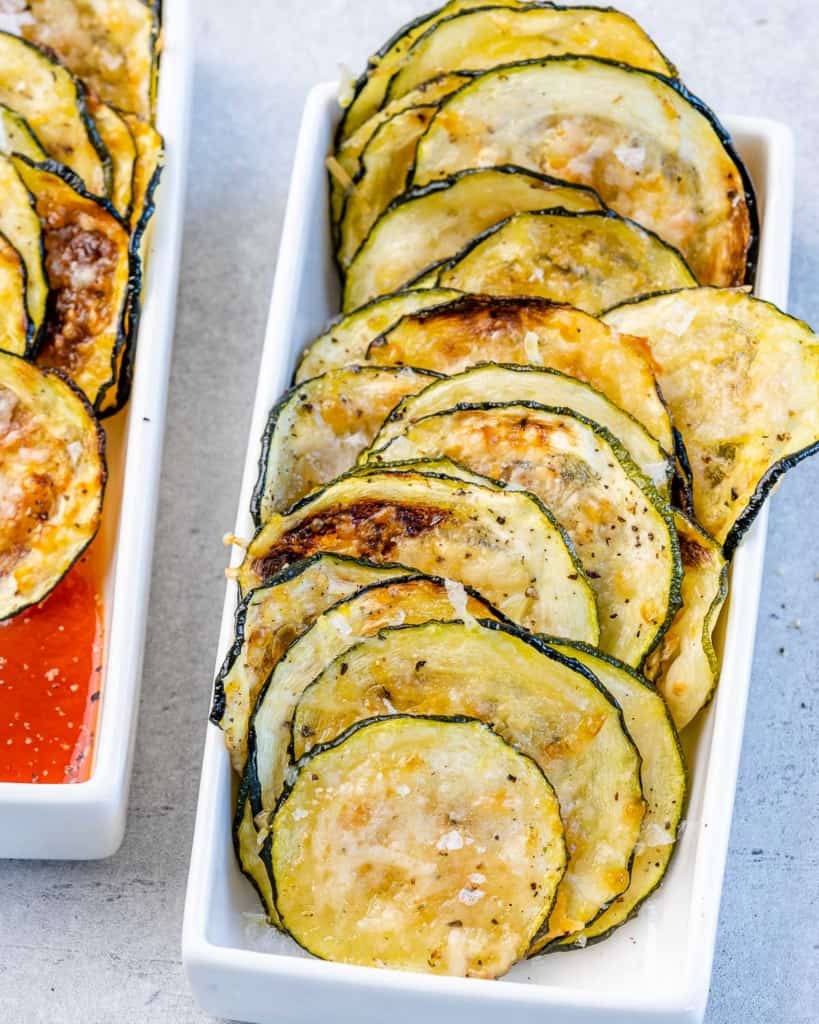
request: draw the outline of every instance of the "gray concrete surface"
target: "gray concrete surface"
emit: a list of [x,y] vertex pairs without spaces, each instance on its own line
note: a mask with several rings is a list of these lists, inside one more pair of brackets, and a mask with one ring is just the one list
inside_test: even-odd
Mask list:
[[[179,962],[179,941],[187,865],[223,583],[222,534],[233,522],[250,408],[301,106],[309,85],[335,75],[339,60],[354,68],[396,25],[426,8],[422,0],[267,0],[197,0],[198,46],[184,253],[143,691],[128,830],[121,852],[108,862],[84,864],[0,863],[0,1019],[6,1024],[191,1024],[207,1019],[193,1006]],[[750,704],[708,1015],[708,1024],[814,1024],[819,1018],[819,780],[816,755],[819,738],[819,545],[818,540],[819,460],[794,470],[774,498]],[[629,0],[626,4],[679,66],[688,84],[721,112],[752,113],[783,119],[795,129],[798,148],[791,310],[819,325],[819,68],[816,63],[819,14],[811,0],[721,0]]]

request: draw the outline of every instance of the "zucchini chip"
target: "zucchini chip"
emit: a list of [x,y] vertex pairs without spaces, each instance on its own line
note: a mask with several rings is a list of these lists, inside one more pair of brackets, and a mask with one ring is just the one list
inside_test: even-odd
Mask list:
[[392,440],[424,417],[451,409],[463,403],[480,403],[490,396],[493,403],[535,402],[539,405],[568,408],[607,428],[621,443],[638,467],[663,497],[667,498],[673,473],[673,461],[659,444],[635,418],[612,403],[607,397],[584,382],[553,369],[514,365],[485,364],[429,383],[419,392],[402,399],[387,418],[371,443],[370,450],[375,455]]
[[553,368],[589,384],[640,421],[666,452],[674,452],[674,437],[668,412],[658,392],[648,349],[643,340],[618,333],[582,311],[534,298],[492,298],[469,295],[435,308],[410,312],[368,346],[366,360],[377,365],[404,365],[428,369],[444,374],[457,374],[482,361]]
[[357,307],[377,296],[392,292],[426,272],[434,265],[450,259],[481,232],[520,211],[562,208],[570,211],[600,210],[600,200],[592,191],[509,166],[494,168],[465,170],[448,179],[406,192],[393,201],[375,223],[347,269],[344,287],[343,304],[345,308]]
[[696,281],[680,254],[657,236],[612,212],[572,212],[554,210],[517,214],[484,232],[441,269],[434,283],[461,291],[505,296],[532,295],[567,304],[595,315],[629,298],[653,292],[696,285]]
[[7,106],[0,104],[0,120],[2,124],[2,134],[0,134],[0,151],[7,154],[19,153],[36,162],[48,160],[48,155],[42,147],[25,118]]
[[728,591],[728,567],[718,544],[691,520],[676,510],[674,516],[683,564],[682,605],[660,644],[647,661],[646,672],[666,701],[678,729],[682,730],[711,699],[719,679],[719,663],[712,638]]
[[65,165],[79,177],[88,191],[101,196],[108,195],[111,170],[110,158],[87,110],[83,87],[69,72],[50,55],[22,39],[0,30],[0,102],[9,107],[24,119],[49,157]]
[[[3,500],[3,514],[0,518],[0,621],[9,618],[43,599],[60,581],[94,537],[99,525],[106,474],[103,435],[85,399],[60,375],[39,369],[16,355],[0,352],[0,490]],[[36,462],[38,472],[31,472],[32,461]]]
[[117,359],[124,340],[124,319],[131,269],[128,232],[110,206],[89,195],[75,176],[55,163],[33,164],[21,156],[13,156],[11,161],[34,198],[36,211],[42,222],[50,296],[42,341],[37,354],[38,364],[62,370],[81,390],[95,409],[99,411],[108,390],[115,385]]
[[652,73],[599,59],[567,56],[504,67],[487,72],[444,100],[417,150],[414,184],[422,184],[477,164],[513,163],[593,187],[609,207],[649,228],[682,252],[698,279],[706,284],[739,285],[753,279],[758,226],[752,184],[725,131],[709,109],[675,82]]
[[[340,266],[346,268],[382,211],[403,191],[408,173],[411,169],[417,143],[437,109],[433,106],[423,106],[408,109],[385,122],[376,130],[361,154],[359,170],[346,196],[339,224],[339,241],[337,256]],[[344,306],[345,313],[353,307]]]
[[27,38],[54,51],[63,63],[75,74],[87,82],[105,102],[119,109],[149,118],[153,113],[159,48],[159,0],[26,0],[31,19],[22,25],[22,32]]
[[576,412],[521,402],[513,405],[467,404],[427,416],[408,426],[375,457],[385,464],[397,448],[400,458],[447,456],[487,476],[525,489],[541,499],[569,535],[595,592],[600,617],[600,648],[636,668],[660,640],[680,605],[680,555],[671,515],[648,479],[642,475],[621,444],[609,431]]
[[263,435],[258,478],[251,502],[251,510],[256,526],[260,525],[274,513],[284,511],[299,499],[353,467],[360,452],[369,445],[386,416],[404,396],[416,393],[436,377],[428,372],[402,368],[359,367],[354,366],[331,371],[299,385],[286,394],[271,410]]
[[440,289],[430,289],[422,291],[407,291],[384,297],[337,319],[329,325],[325,332],[307,346],[300,359],[295,374],[295,383],[300,383],[333,369],[362,362],[366,357],[367,349],[371,341],[406,315],[451,301],[460,295],[456,291]]
[[580,930],[628,886],[630,863],[644,814],[639,756],[624,726],[620,709],[590,671],[531,636],[499,623],[439,623],[386,629],[336,658],[305,691],[297,707],[292,732],[295,756],[336,737],[355,722],[389,713],[462,714],[488,721],[502,737],[536,761],[556,790],[564,820],[570,862],[544,935],[546,942]]
[[24,357],[29,352],[33,333],[33,328],[27,313],[25,298],[26,294],[26,277],[25,266],[19,252],[4,235],[0,232],[0,350]]
[[234,768],[240,774],[244,769],[247,747],[247,731],[250,714],[263,683],[291,643],[299,637],[319,614],[338,601],[374,582],[408,574],[412,571],[400,566],[379,565],[330,553],[320,553],[285,569],[266,584],[250,592],[240,604],[236,612],[234,641],[215,681],[211,720],[223,730]]
[[492,6],[447,17],[430,27],[408,50],[400,68],[391,79],[385,97],[387,101],[395,100],[434,75],[462,70],[482,71],[506,64],[567,54],[585,55],[606,58],[673,77],[676,71],[638,24],[630,17],[616,10],[531,4],[520,8],[497,9]]
[[[603,939],[637,912],[640,905],[660,884],[673,854],[686,798],[687,787],[686,768],[678,737],[665,702],[643,678],[624,665],[594,649],[580,644],[555,642],[554,649],[586,666],[600,681],[621,707],[626,726],[638,750],[641,760],[640,775],[646,810],[630,871],[629,887],[611,903],[608,908],[578,935],[568,937],[560,944],[580,948],[591,942]],[[541,944],[536,942],[534,953]]]
[[311,954],[340,962],[471,977],[497,978],[524,956],[530,942],[550,912],[566,865],[566,851],[558,804],[553,789],[534,760],[510,746],[483,723],[468,720],[395,716],[362,724],[306,759],[275,815],[270,857],[277,907],[288,933]]
[[563,530],[535,497],[521,492],[502,492],[454,478],[417,472],[380,470],[362,475],[349,474],[303,500],[286,515],[274,515],[253,538],[237,577],[245,593],[292,562],[324,549],[382,562],[399,562],[432,575],[442,575],[473,587],[513,621],[532,629],[595,643],[599,634],[594,595]]
[[87,96],[88,108],[98,132],[110,155],[112,163],[111,203],[123,219],[127,221],[131,210],[134,170],[136,159],[136,146],[131,132],[123,118],[112,108],[95,97],[92,93]]
[[133,181],[133,193],[130,220],[131,229],[134,235],[135,244],[138,249],[148,223],[154,211],[154,194],[160,180],[164,158],[164,140],[158,131],[148,122],[134,115],[128,114],[123,117],[134,139],[136,153]]
[[[0,207],[0,230],[19,255],[23,263],[23,284],[20,299],[7,297],[14,307],[22,300],[25,304],[24,316],[29,323],[26,329],[27,343],[25,347],[10,350],[30,356],[34,350],[46,315],[48,288],[46,277],[43,233],[33,198],[11,161],[8,157],[0,155],[0,195],[4,196]],[[12,319],[14,323],[20,323],[16,311]],[[6,343],[0,347],[9,348]]]
[[808,325],[791,317],[770,304],[738,291],[703,288],[624,305],[606,315],[606,321],[616,328],[636,332],[647,339],[657,368],[658,380],[686,449],[692,474],[694,511],[698,522],[722,545],[729,558],[782,473],[819,448],[819,340]]

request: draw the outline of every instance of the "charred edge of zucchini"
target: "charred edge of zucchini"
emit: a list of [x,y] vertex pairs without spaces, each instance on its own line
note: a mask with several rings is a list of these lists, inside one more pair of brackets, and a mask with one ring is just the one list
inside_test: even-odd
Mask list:
[[[743,285],[753,285],[756,275],[759,246],[759,215],[754,187],[749,173],[733,144],[731,136],[712,109],[701,99],[689,91],[681,81],[647,69],[636,68],[620,61],[580,54],[567,54],[515,62],[501,66],[506,71],[528,66],[563,61],[569,62],[580,59],[610,66],[632,74],[649,76],[663,83],[675,92],[709,122],[723,148],[737,168],[742,184],[749,217],[749,237]],[[445,99],[446,104],[462,91],[475,85],[474,81],[467,81]],[[482,74],[493,73],[499,69],[490,69]],[[641,229],[653,234],[648,228]],[[414,165],[410,173],[415,171]]]
[[[23,290],[22,298],[25,321],[25,344],[23,352],[18,354],[27,360],[33,358],[39,332],[35,332],[34,326],[28,306],[27,295],[28,273],[25,261],[17,248],[4,233],[0,230],[0,238],[17,256],[22,276]],[[6,350],[2,350],[4,354],[8,354]]]
[[693,475],[688,456],[682,436],[677,427],[673,425],[674,455],[675,473],[673,483],[672,498],[674,505],[689,517],[693,514]]

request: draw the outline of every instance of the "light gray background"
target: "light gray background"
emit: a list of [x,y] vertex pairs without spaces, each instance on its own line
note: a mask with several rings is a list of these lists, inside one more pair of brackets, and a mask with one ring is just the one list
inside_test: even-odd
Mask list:
[[[186,1024],[208,1019],[193,1006],[180,965],[179,943],[187,865],[223,587],[223,532],[233,525],[248,422],[298,123],[305,93],[314,82],[336,76],[340,60],[354,69],[397,25],[427,8],[423,0],[196,0],[198,38],[186,229],[143,690],[128,830],[120,853],[105,863],[0,863],[0,1019],[6,1024]],[[819,1018],[819,726],[819,543],[817,537],[819,459],[794,470],[774,498],[751,695],[708,1017],[709,1024],[814,1024]],[[814,0],[687,0],[628,0],[624,8],[639,18],[680,70],[689,86],[721,112],[766,115],[784,120],[795,130],[798,150],[791,311],[819,326],[819,16]]]

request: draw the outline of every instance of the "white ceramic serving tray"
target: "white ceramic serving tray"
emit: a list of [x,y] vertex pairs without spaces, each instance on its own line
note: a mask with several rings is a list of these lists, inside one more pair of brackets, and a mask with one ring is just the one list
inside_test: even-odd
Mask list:
[[[182,948],[187,976],[200,1005],[213,1015],[263,1024],[273,1021],[394,1024],[489,1024],[539,1021],[545,1024],[688,1024],[702,1020],[708,992],[749,683],[768,517],[764,510],[734,559],[731,599],[724,615],[722,680],[715,701],[686,741],[692,784],[686,827],[664,884],[635,919],[604,943],[584,950],[550,955],[517,965],[503,981],[460,979],[342,965],[309,958],[289,940],[258,922],[260,907],[255,892],[237,868],[231,844],[233,782],[221,732],[211,724],[208,729],[187,895]],[[328,228],[325,159],[339,112],[334,84],[313,88],[303,117],[260,371],[235,533],[244,537],[253,533],[248,508],[256,474],[260,438],[268,410],[290,380],[297,354],[337,311],[339,294]],[[726,122],[754,180],[761,209],[762,231],[757,293],[783,306],[787,301],[792,205],[793,157],[790,130],[772,121],[737,117]],[[237,589],[228,584],[217,663],[221,660],[232,638]]]
[[157,126],[165,138],[166,163],[156,198],[157,208],[149,233],[143,301],[132,392],[126,411],[105,421],[109,472],[101,530],[95,544],[106,570],[104,582],[104,618],[105,638],[101,700],[90,780],[76,784],[0,784],[0,858],[91,859],[111,856],[120,845],[124,831],[140,687],[169,370],[172,345],[184,205],[193,39],[189,0],[164,0]]

